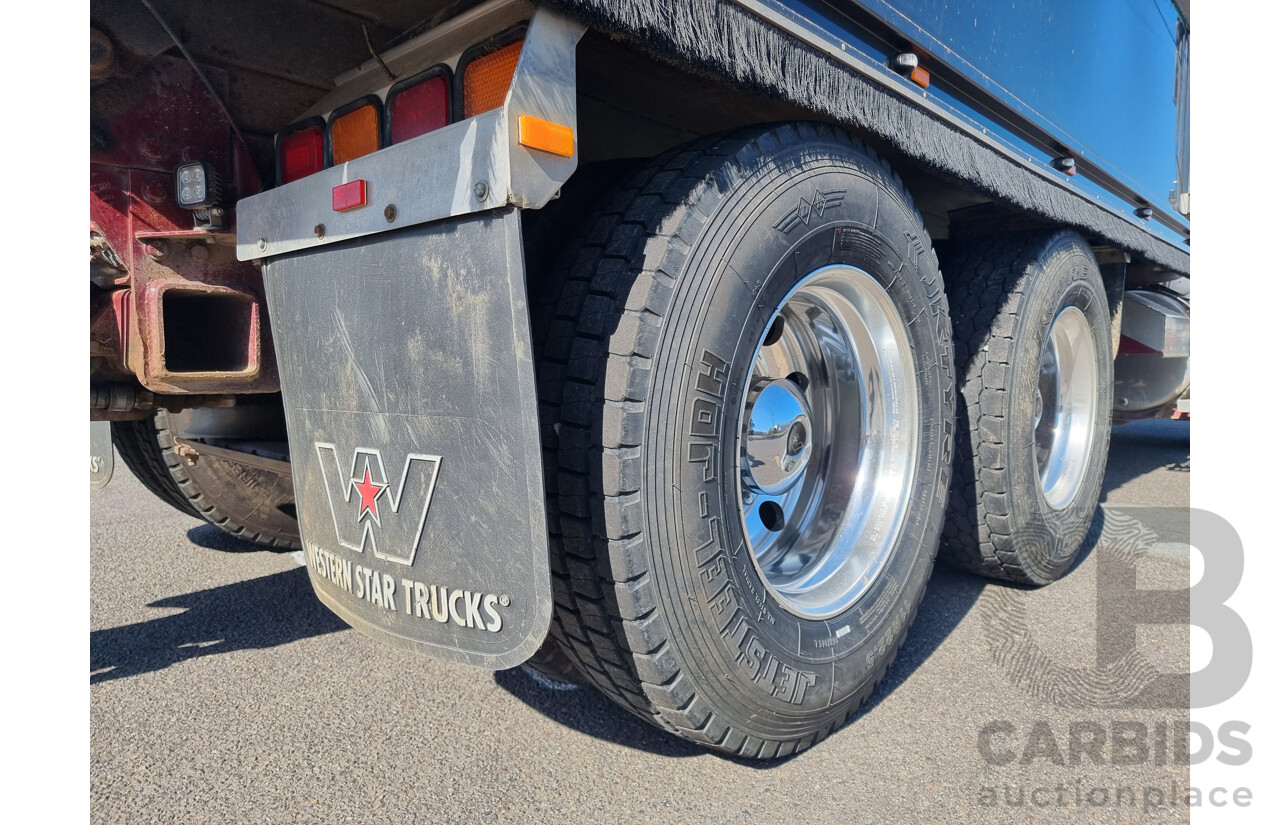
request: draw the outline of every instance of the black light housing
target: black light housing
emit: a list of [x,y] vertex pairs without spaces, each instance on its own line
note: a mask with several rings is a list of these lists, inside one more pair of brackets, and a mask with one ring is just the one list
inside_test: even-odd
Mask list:
[[195,161],[179,165],[175,171],[175,192],[177,204],[181,207],[192,210],[204,210],[218,205],[221,195],[218,177],[215,169],[209,164],[203,161]]

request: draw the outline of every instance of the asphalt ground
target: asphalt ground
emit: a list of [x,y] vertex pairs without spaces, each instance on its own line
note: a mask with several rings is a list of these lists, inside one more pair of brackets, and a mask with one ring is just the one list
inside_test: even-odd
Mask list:
[[1116,427],[1097,531],[1076,567],[1062,580],[1038,591],[1008,586],[938,567],[907,642],[885,680],[857,719],[814,748],[782,762],[750,762],[712,754],[669,736],[618,709],[593,689],[561,689],[517,670],[496,673],[437,663],[378,644],[351,630],[318,603],[295,556],[241,543],[151,497],[118,460],[112,485],[91,495],[91,821],[106,823],[728,822],[881,823],[944,822],[1170,822],[1187,820],[1185,677],[1156,679],[1151,674],[1187,672],[1190,634],[1185,626],[1139,625],[1118,654],[1110,629],[1117,565],[1130,565],[1139,589],[1184,588],[1188,580],[1189,424],[1164,420]]

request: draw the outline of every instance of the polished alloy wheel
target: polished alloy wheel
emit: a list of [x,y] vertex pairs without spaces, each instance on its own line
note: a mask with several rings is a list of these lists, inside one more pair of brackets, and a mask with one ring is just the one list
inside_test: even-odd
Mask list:
[[739,422],[741,515],[753,558],[769,590],[789,612],[812,620],[836,615],[851,606],[874,582],[902,531],[919,450],[919,401],[907,329],[885,289],[867,273],[847,265],[829,265],[810,273],[788,293],[757,345]]
[[1042,350],[1039,381],[1035,401],[1034,435],[1037,465],[1042,489],[1047,503],[1055,510],[1063,510],[1073,501],[1081,486],[1091,451],[1096,412],[1098,375],[1095,346],[1088,320],[1082,311],[1074,306],[1068,306],[1059,313],[1051,326]]

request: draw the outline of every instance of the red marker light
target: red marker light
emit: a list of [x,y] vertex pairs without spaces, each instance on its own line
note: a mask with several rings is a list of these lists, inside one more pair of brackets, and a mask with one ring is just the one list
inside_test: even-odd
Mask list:
[[307,126],[284,136],[280,139],[278,164],[280,181],[283,185],[315,173],[322,169],[324,160],[323,133],[322,125]]
[[366,180],[358,179],[334,187],[332,191],[332,207],[334,211],[341,212],[366,205]]
[[443,127],[449,123],[449,80],[440,70],[429,70],[437,73],[419,82],[412,78],[401,87],[393,88],[389,96],[390,144],[396,144]]

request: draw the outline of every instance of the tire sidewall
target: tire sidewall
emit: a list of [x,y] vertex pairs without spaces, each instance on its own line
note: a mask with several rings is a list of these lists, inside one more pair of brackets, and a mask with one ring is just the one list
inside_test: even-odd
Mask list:
[[[683,663],[701,691],[726,693],[717,703],[742,729],[778,734],[810,721],[831,719],[830,708],[862,698],[883,674],[913,618],[930,571],[944,512],[950,469],[954,392],[949,320],[936,263],[915,211],[879,161],[841,140],[814,142],[765,157],[729,188],[704,187],[699,203],[709,215],[683,271],[656,355],[646,463],[650,489],[659,491],[651,505],[655,574],[663,578],[674,635],[682,637]],[[919,450],[910,502],[899,537],[882,570],[862,597],[839,615],[823,620],[805,620],[785,610],[765,585],[747,547],[739,511],[737,429],[751,358],[768,322],[793,286],[816,268],[833,263],[853,264],[885,287],[906,326],[917,373]]]
[[[1090,247],[1077,234],[1067,233],[1052,237],[1038,255],[1039,272],[1030,280],[1030,289],[1023,295],[1012,342],[1006,437],[1014,452],[1010,455],[1009,494],[1012,540],[1025,561],[1026,572],[1038,581],[1053,581],[1072,565],[1093,519],[1102,484],[1109,441],[1113,385],[1112,375],[1110,313],[1102,280]],[[1053,322],[1070,305],[1080,309],[1088,321],[1093,342],[1098,381],[1095,418],[1089,454],[1080,486],[1070,504],[1058,511],[1047,503],[1039,476],[1034,441],[1034,400],[1038,386],[1041,351]]]

